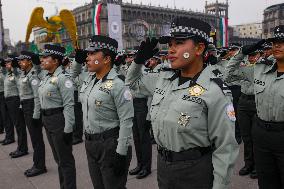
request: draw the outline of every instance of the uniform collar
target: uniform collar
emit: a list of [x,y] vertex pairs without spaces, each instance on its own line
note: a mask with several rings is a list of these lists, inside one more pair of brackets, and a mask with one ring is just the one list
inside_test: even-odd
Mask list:
[[112,80],[117,76],[116,72],[114,68],[113,68],[102,78],[102,82],[105,82],[107,80]]
[[[202,70],[197,80],[196,79],[196,84],[197,84],[206,89],[207,90],[209,89],[210,79],[207,78],[215,78],[212,75],[212,68],[209,66],[208,66]],[[169,75],[167,79],[168,79],[172,82],[174,82],[174,86],[173,90],[177,90],[187,88],[191,85],[190,84],[191,80],[190,80],[179,86],[178,85],[178,79],[180,75],[180,71],[177,71],[171,75]]]
[[265,74],[269,73],[274,72],[277,70],[277,64],[275,60],[271,66],[267,66],[266,69],[262,72]]

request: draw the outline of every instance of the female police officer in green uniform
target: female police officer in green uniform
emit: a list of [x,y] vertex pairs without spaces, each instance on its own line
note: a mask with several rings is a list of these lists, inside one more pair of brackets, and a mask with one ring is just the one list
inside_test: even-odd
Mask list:
[[[254,90],[257,113],[256,123],[252,129],[253,146],[254,152],[255,163],[258,179],[259,189],[269,189],[271,188],[284,189],[284,103],[284,88],[283,90],[284,79],[284,25],[281,25],[274,28],[274,37],[267,40],[273,42],[272,49],[274,59],[269,58],[265,58],[257,62],[254,68]],[[261,39],[261,41],[251,46],[246,46],[234,57],[235,61],[241,60],[246,55],[260,48],[265,41]]]
[[153,95],[150,113],[155,139],[158,145],[158,182],[159,188],[164,189],[170,188],[183,189],[191,188],[198,189],[224,189],[229,187],[230,177],[233,170],[233,166],[238,155],[238,145],[235,139],[234,132],[234,122],[235,120],[234,111],[231,99],[231,93],[221,79],[215,76],[211,67],[204,68],[203,55],[209,42],[210,26],[203,21],[191,18],[180,18],[173,21],[170,31],[170,36],[161,37],[160,43],[169,43],[169,59],[171,62],[171,67],[178,71],[166,71],[158,73],[143,75],[140,70],[143,63],[155,53],[155,49],[157,42],[153,39],[141,43],[140,48],[135,59],[135,63],[131,64],[126,80],[126,84],[131,88],[149,96]]
[[89,170],[93,185],[95,189],[120,189],[125,188],[128,169],[131,158],[131,150],[130,143],[132,127],[133,107],[132,97],[128,88],[124,85],[124,81],[120,79],[116,72],[112,67],[116,56],[118,44],[116,40],[103,36],[97,35],[93,36],[87,49],[88,53],[87,59],[87,67],[90,75],[85,80],[80,91],[80,99],[82,103],[86,142],[85,143],[88,162]]
[[62,60],[65,52],[65,48],[55,45],[46,44],[44,48],[42,61],[41,64],[42,69],[47,70],[48,72],[39,85],[39,96],[43,123],[46,130],[47,137],[53,153],[54,158],[58,166],[60,185],[61,188],[72,189],[76,189],[76,176],[75,161],[72,152],[72,135],[74,124],[74,91],[72,79],[61,67]]

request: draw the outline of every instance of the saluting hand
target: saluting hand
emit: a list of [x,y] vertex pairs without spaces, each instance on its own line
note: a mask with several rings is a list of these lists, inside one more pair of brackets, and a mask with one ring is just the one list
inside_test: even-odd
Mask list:
[[82,64],[86,62],[87,55],[87,51],[85,50],[80,49],[76,49],[75,52],[76,52],[75,55],[75,61],[80,64]]
[[146,41],[142,41],[139,47],[139,49],[136,56],[134,60],[135,63],[140,64],[145,64],[146,60],[150,59],[155,54],[160,50],[157,48],[156,48],[158,41],[156,38],[152,38],[150,41],[150,38],[147,38]]
[[254,52],[262,47],[262,46],[265,42],[267,40],[263,39],[258,42],[252,45],[246,45],[242,47],[242,53],[245,55],[247,55]]

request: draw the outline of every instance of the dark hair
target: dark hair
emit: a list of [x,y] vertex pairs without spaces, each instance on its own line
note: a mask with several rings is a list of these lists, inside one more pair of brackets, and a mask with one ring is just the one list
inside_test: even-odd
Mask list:
[[49,56],[53,59],[57,59],[59,64],[59,65],[63,65],[62,64],[63,57],[58,55],[52,54]]
[[198,36],[195,36],[189,39],[192,39],[194,42],[196,46],[198,43],[204,43],[205,44],[205,48],[202,54],[204,56],[207,50],[208,46],[208,42],[204,39]]
[[111,65],[113,65],[115,61],[116,55],[116,53],[108,49],[103,49],[101,50],[104,56],[105,57],[110,56],[111,60]]

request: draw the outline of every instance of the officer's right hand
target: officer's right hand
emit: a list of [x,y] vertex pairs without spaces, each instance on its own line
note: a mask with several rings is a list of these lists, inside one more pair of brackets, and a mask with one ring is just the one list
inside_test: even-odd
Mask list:
[[62,66],[64,67],[70,63],[70,59],[68,57],[64,57],[62,61]]
[[145,64],[146,60],[150,59],[155,54],[160,50],[157,48],[156,48],[158,41],[156,38],[152,38],[150,41],[150,38],[147,38],[146,41],[142,41],[139,47],[139,49],[134,60],[135,63],[140,64]]
[[127,172],[127,157],[126,155],[122,155],[117,153],[115,153],[115,156],[113,164],[113,170],[115,175],[117,176],[121,176]]
[[5,67],[5,63],[4,58],[3,60],[1,57],[0,62],[1,67]]
[[35,54],[36,55],[32,56],[32,63],[36,65],[40,65],[41,61],[40,60],[39,55]]
[[17,58],[13,58],[11,66],[14,68],[15,68],[19,67],[18,60]]
[[114,63],[116,66],[121,66],[119,65],[124,64],[127,57],[128,56],[124,54],[122,55],[118,55],[115,60]]
[[32,121],[32,125],[35,127],[41,127],[42,125],[41,119],[34,119],[33,117]]
[[86,62],[87,55],[87,51],[80,49],[76,49],[75,52],[76,52],[75,55],[75,60],[77,63],[82,64]]
[[263,39],[258,42],[252,45],[247,45],[242,47],[242,53],[245,55],[249,55],[249,54],[254,52],[262,47],[262,46],[266,41],[267,40]]

